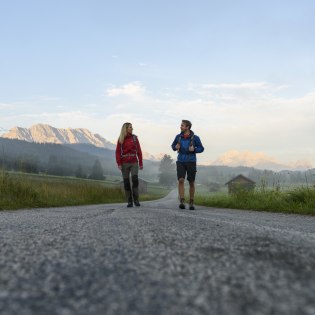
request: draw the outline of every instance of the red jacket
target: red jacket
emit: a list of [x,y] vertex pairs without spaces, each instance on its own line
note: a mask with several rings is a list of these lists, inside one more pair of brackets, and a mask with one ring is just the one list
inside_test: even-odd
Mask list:
[[118,140],[116,150],[116,161],[118,165],[119,166],[123,164],[124,163],[138,163],[141,168],[143,166],[142,155],[140,144],[137,137],[135,135],[129,134],[128,134],[125,139],[123,143],[124,144],[120,144]]

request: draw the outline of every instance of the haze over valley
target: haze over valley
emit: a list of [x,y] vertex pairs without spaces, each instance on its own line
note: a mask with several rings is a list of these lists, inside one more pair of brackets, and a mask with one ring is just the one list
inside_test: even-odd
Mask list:
[[[115,150],[116,144],[109,141],[100,135],[85,128],[69,128],[65,129],[61,128],[56,128],[47,124],[37,124],[28,128],[16,126],[1,135],[2,138],[23,140],[28,142],[43,143],[68,144],[89,144],[97,147],[111,150]],[[295,161],[289,164],[283,163],[260,152],[241,151],[235,150],[230,150],[205,165],[211,165],[237,167],[240,166],[251,167],[259,169],[264,169],[276,171],[287,170],[306,170],[312,168],[310,161],[302,160]],[[142,147],[144,159],[154,161],[160,161],[164,154],[173,154],[171,149],[167,152],[161,152],[158,156],[145,151],[145,148]]]

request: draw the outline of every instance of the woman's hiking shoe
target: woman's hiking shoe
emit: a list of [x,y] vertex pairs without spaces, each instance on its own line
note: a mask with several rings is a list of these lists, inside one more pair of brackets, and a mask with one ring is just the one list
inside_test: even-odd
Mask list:
[[185,200],[184,199],[180,199],[179,209],[180,208],[181,209],[185,209],[186,208],[185,205]]
[[133,202],[132,201],[128,201],[127,207],[133,207]]
[[189,205],[189,210],[195,210],[194,203],[193,205],[193,200],[190,200]]
[[140,205],[139,200],[134,200],[134,202],[135,206],[139,207]]

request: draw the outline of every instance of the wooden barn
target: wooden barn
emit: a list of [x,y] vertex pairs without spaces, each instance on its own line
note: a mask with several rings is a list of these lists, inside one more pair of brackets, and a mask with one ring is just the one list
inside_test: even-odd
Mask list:
[[228,189],[229,193],[234,193],[241,190],[253,190],[255,187],[256,183],[250,179],[241,174],[239,174],[239,175],[233,178],[224,185],[228,185]]
[[[138,179],[139,181],[139,192],[140,194],[147,193],[147,190],[148,182],[140,178]],[[124,184],[122,180],[120,183],[121,190],[124,191]],[[132,182],[130,179],[131,186],[132,188]]]

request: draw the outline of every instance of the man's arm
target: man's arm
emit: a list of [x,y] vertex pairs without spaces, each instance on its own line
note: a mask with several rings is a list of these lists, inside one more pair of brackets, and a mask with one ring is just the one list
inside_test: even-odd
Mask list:
[[202,153],[204,150],[204,148],[199,137],[197,136],[195,136],[195,151],[193,152],[198,153]]
[[177,135],[174,140],[171,146],[173,150],[173,151],[177,151],[179,149],[178,146],[178,135]]

